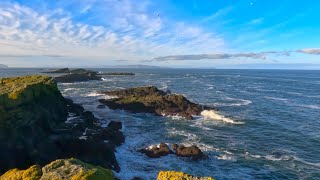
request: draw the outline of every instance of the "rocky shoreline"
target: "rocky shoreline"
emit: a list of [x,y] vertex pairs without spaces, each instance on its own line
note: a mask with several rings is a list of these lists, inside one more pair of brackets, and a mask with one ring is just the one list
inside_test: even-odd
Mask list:
[[[115,155],[116,148],[125,142],[125,138],[122,132],[122,122],[110,121],[107,127],[100,127],[99,120],[91,112],[87,111],[80,105],[74,103],[70,100],[63,97],[57,87],[56,79],[46,76],[35,75],[29,76],[0,79],[0,157],[1,161],[0,170],[0,179],[16,179],[23,176],[30,179],[63,179],[64,176],[70,178],[76,175],[71,173],[72,169],[82,169],[83,174],[75,179],[95,179],[96,175],[102,179],[115,179],[111,170],[118,172],[121,170]],[[203,109],[211,109],[188,101],[184,96],[161,91],[154,87],[143,87],[117,91],[107,92],[104,94],[115,95],[119,96],[108,103],[108,100],[99,100],[112,109],[124,108],[133,112],[142,112],[153,113],[157,115],[180,115],[191,120],[193,115],[199,115]],[[172,153],[178,156],[190,158],[194,160],[198,160],[206,156],[196,146],[186,147],[174,144],[171,149],[164,143],[158,147],[141,151],[149,157],[153,155],[156,156]],[[159,173],[158,179],[166,179],[168,174]],[[53,163],[59,164],[54,168],[47,168]],[[134,107],[131,105],[138,102],[139,106]],[[102,174],[109,174],[104,176],[99,176]],[[28,169],[24,171],[17,169]],[[125,102],[123,105],[118,102]],[[172,178],[179,176],[173,175]],[[69,171],[70,173],[62,174]]]

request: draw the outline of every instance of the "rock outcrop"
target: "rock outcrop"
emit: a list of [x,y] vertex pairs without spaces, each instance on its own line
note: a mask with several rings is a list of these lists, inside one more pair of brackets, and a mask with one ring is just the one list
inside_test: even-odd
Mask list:
[[151,158],[158,158],[162,156],[166,156],[170,154],[173,154],[173,152],[169,149],[168,145],[164,143],[160,143],[160,145],[158,146],[153,146],[149,148],[139,150],[139,152],[143,153],[147,156]]
[[96,72],[85,72],[83,73],[74,73],[68,74],[61,76],[55,77],[55,79],[57,82],[66,83],[81,82],[95,80],[100,81],[102,80],[101,77],[97,76]]
[[26,170],[22,170],[14,169],[10,170],[1,176],[0,175],[0,180],[53,180],[51,179],[60,180],[70,179],[75,180],[113,180],[114,176],[112,171],[101,167],[92,165],[81,161],[77,159],[58,159],[43,167],[42,169],[37,165],[32,166]]
[[109,127],[103,128],[97,125],[98,121],[91,112],[85,111],[83,107],[74,103],[70,100],[64,98],[58,89],[55,81],[51,77],[35,75],[22,77],[0,79],[0,173],[13,168],[17,168],[24,169],[34,164],[44,165],[56,159],[74,157],[92,164],[98,165],[118,171],[120,170],[114,152],[116,147],[124,142],[124,136],[120,130],[122,125],[117,122],[112,122]]
[[198,147],[194,145],[189,147],[186,147],[182,145],[172,144],[172,149],[170,149],[168,145],[164,143],[160,143],[160,145],[154,146],[149,147],[144,149],[138,150],[140,152],[151,158],[158,158],[162,156],[166,156],[170,154],[174,154],[181,157],[187,157],[192,159],[193,160],[197,160],[205,158],[206,156]]
[[187,174],[182,172],[168,171],[162,171],[160,172],[159,172],[157,180],[215,180],[211,177],[198,177]]
[[112,109],[120,109],[127,110],[134,113],[152,113],[156,115],[163,115],[167,116],[171,115],[174,116],[176,115],[181,116],[187,119],[193,119],[192,115],[199,115],[205,109],[214,109],[208,107],[199,105],[191,102],[182,95],[167,93],[158,89],[152,85],[147,87],[143,87],[131,88],[123,90],[105,92],[103,93],[110,96],[114,96],[117,98],[109,99],[100,99],[99,101],[103,104],[107,106]]

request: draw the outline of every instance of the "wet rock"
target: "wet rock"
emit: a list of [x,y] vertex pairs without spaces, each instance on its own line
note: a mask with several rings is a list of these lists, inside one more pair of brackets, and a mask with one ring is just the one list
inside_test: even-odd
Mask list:
[[165,156],[172,153],[172,152],[169,148],[167,144],[163,143],[162,143],[158,146],[153,146],[153,147],[140,150],[138,151],[140,152],[151,158],[158,158],[162,156]]
[[109,129],[110,128],[116,130],[121,130],[122,128],[122,122],[112,121],[108,124]]
[[176,115],[181,116],[187,119],[193,119],[192,115],[199,115],[205,109],[215,109],[206,106],[202,106],[191,102],[182,95],[174,94],[168,94],[165,92],[160,90],[153,86],[146,87],[131,88],[123,90],[111,91],[103,93],[110,96],[115,96],[118,98],[108,99],[100,99],[99,102],[105,105],[112,109],[120,109],[127,110],[134,113],[152,113],[160,116],[164,115],[168,116],[170,115],[174,116]]
[[189,147],[185,147],[182,145],[173,144],[172,146],[174,151],[177,156],[185,157],[189,157],[194,160],[200,159],[205,157],[203,153],[198,147],[194,145]]

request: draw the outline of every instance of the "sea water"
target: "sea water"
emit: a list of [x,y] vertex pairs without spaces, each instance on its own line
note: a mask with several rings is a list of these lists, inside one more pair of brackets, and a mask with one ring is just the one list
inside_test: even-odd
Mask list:
[[[136,76],[105,76],[102,81],[95,81],[76,83],[58,83],[59,88],[64,96],[72,99],[94,113],[100,120],[101,126],[105,126],[111,120],[121,121],[124,126],[123,130],[126,137],[126,143],[117,148],[116,156],[121,168],[121,172],[115,175],[121,179],[128,180],[138,176],[148,180],[155,179],[159,170],[175,170],[201,176],[212,176],[218,179],[320,179],[320,71],[268,70],[228,70],[160,69],[141,70],[133,69],[94,69],[103,72],[135,72]],[[98,99],[111,98],[100,93],[106,91],[153,84],[160,89],[182,94],[192,101],[198,103],[217,107],[220,111],[204,112],[191,121],[178,117],[160,117],[147,114],[133,114],[120,110],[98,109]],[[206,160],[194,161],[172,155],[156,159],[151,159],[136,151],[161,142],[189,145],[196,145],[209,156]],[[0,77],[17,76],[29,74],[39,74],[43,69],[0,69]]]

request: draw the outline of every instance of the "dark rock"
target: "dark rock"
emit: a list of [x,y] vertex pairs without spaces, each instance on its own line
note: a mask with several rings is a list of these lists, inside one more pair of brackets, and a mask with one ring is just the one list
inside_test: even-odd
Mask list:
[[[72,100],[63,98],[58,88],[56,83],[52,78],[45,76],[27,76],[23,77],[0,79],[1,84],[0,89],[0,174],[9,169],[15,168],[24,169],[35,164],[44,165],[56,159],[75,157],[90,163],[119,171],[119,166],[115,158],[114,152],[116,147],[124,142],[124,135],[120,130],[123,124],[113,123],[107,128],[100,128],[98,121],[91,112],[87,111],[80,105],[74,104]],[[70,123],[66,123],[69,114],[74,114],[75,120]],[[84,135],[81,139],[78,138]]]
[[70,70],[70,73],[78,74],[87,73],[92,73],[97,74],[97,72],[89,70],[83,69],[73,69],[75,70]]
[[138,151],[140,152],[151,158],[158,158],[162,156],[165,156],[172,153],[172,152],[169,148],[167,144],[163,143],[162,143],[158,146],[160,147],[154,146],[152,148],[148,148],[140,150]]
[[101,80],[101,77],[98,77],[95,72],[89,72],[85,73],[77,73],[69,74],[53,78],[58,82],[66,83],[81,82],[93,80]]
[[122,122],[112,121],[108,124],[109,129],[110,128],[116,130],[121,130],[122,128]]
[[164,143],[160,143],[160,145],[158,146],[153,146],[150,148],[149,148],[138,150],[138,152],[140,152],[151,158],[158,158],[162,156],[166,156],[170,154],[174,154],[181,157],[187,157],[193,159],[191,160],[196,160],[201,159],[206,157],[204,153],[196,146],[185,147],[182,145],[173,144],[172,146],[172,150],[170,149],[168,145]]
[[173,93],[169,90],[166,90],[166,94],[168,94],[168,95]]
[[192,119],[192,115],[199,115],[203,110],[214,109],[214,108],[199,105],[191,102],[182,95],[174,94],[168,94],[165,92],[160,90],[153,86],[148,87],[143,87],[131,88],[123,90],[105,92],[106,95],[115,96],[118,98],[108,99],[99,99],[100,103],[104,104],[112,109],[120,109],[127,110],[134,113],[152,113],[156,115],[178,115],[183,117],[187,119]]
[[196,146],[194,145],[189,147],[185,147],[182,145],[173,144],[172,146],[174,151],[177,156],[185,157],[189,157],[193,159],[194,160],[200,159],[205,157],[201,150]]

